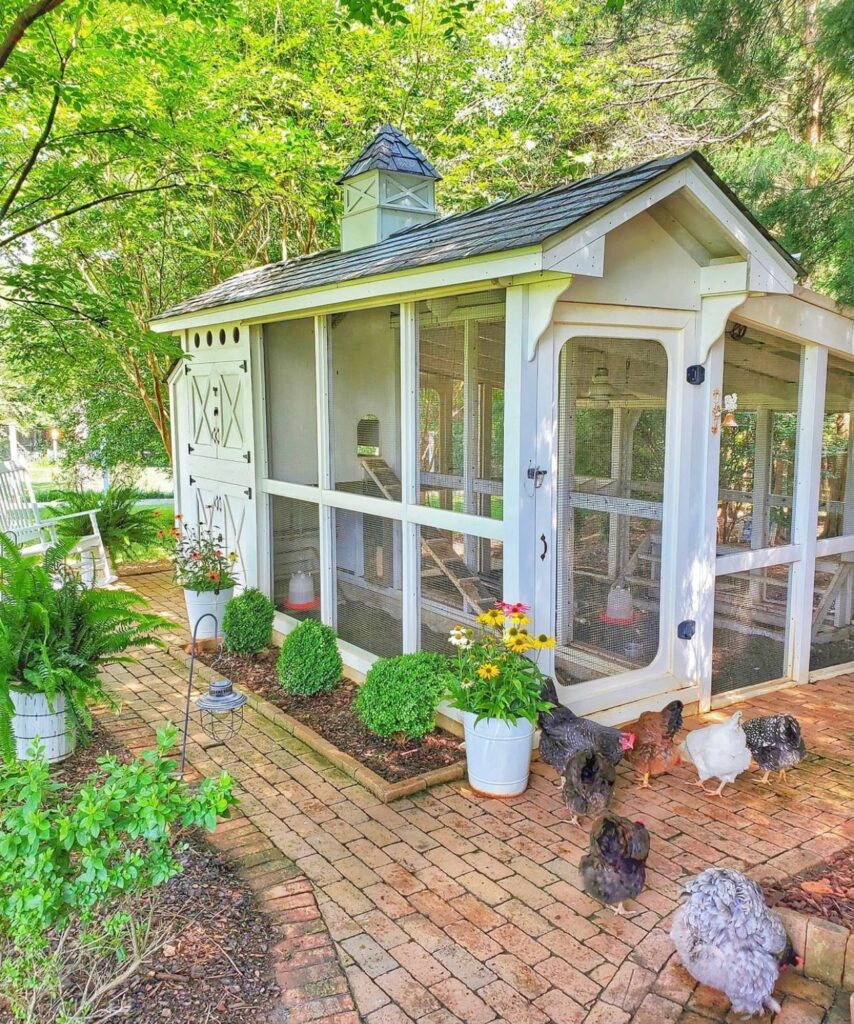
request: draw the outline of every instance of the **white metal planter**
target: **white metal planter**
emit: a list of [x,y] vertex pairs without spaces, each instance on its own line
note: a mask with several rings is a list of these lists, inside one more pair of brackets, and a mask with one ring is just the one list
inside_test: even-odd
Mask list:
[[15,711],[12,721],[12,729],[15,737],[16,755],[19,760],[30,760],[29,752],[34,740],[38,739],[44,749],[44,755],[49,763],[54,763],[64,760],[73,753],[76,747],[76,733],[71,722],[65,695],[59,694],[55,697],[52,710],[44,693],[13,689],[11,695]]
[[518,795],[527,788],[528,783],[534,728],[526,719],[518,719],[515,725],[499,719],[482,719],[477,723],[475,713],[463,712],[468,779],[472,789],[484,795],[502,797]]
[[[217,623],[221,626],[225,607],[234,594],[234,587],[215,592],[209,591],[199,592],[184,588],[184,594],[191,635],[193,634],[197,623],[202,616],[211,613],[216,616]],[[199,626],[196,635],[197,639],[208,639],[214,637],[215,628],[213,620],[205,619]]]

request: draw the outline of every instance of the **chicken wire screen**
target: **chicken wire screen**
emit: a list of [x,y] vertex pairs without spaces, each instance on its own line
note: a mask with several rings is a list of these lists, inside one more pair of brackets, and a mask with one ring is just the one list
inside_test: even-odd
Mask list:
[[449,632],[454,625],[472,625],[476,616],[502,599],[503,571],[503,542],[424,526],[419,527],[420,560],[420,649],[452,654],[448,641]]
[[268,472],[270,477],[281,481],[313,485],[318,485],[318,458],[317,435],[315,338],[313,317],[264,325],[264,348],[266,372],[266,394],[268,437]]
[[315,504],[287,497],[271,496],[271,517],[273,568],[273,600],[278,609],[297,619],[314,618],[319,620],[321,580],[320,567],[319,508]]
[[505,305],[503,290],[428,299],[417,304],[419,379],[419,428],[420,504],[500,519],[502,515],[503,469]]
[[712,661],[712,694],[718,694],[785,677],[788,671],[786,654],[787,642],[790,567],[783,565],[718,576],[716,580]]
[[[820,539],[854,535],[854,453],[851,434],[851,415],[854,402],[854,364],[832,355],[828,362],[822,441],[817,532]],[[815,670],[854,662],[854,552],[818,557],[815,574],[811,630],[810,669]]]
[[381,517],[340,509],[334,511],[335,533],[337,598],[337,633],[340,639],[378,656],[388,657],[402,653],[402,587],[401,526],[399,522]]
[[657,341],[598,339],[574,339],[563,348],[560,358],[557,505],[557,629],[556,672],[561,683],[570,684],[646,666],[656,657],[659,641],[661,538],[666,422],[667,360],[665,351]]
[[329,356],[332,464],[335,489],[395,501],[401,501],[400,432],[400,324],[399,306],[393,305],[383,307],[332,314],[329,318]]
[[719,555],[747,549],[758,549],[790,543],[794,501],[795,455],[801,363],[801,347],[791,342],[761,333],[747,333],[738,325],[730,324],[725,339],[722,394],[717,396],[718,412],[716,426],[720,433],[719,482],[717,543]]

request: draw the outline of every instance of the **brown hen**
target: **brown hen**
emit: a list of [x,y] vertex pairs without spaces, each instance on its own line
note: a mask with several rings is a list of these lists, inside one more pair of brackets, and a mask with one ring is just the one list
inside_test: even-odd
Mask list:
[[668,704],[660,712],[644,712],[631,729],[636,738],[634,747],[626,752],[625,756],[636,772],[642,776],[641,787],[648,788],[650,777],[658,776],[666,773],[680,763],[680,755],[674,739],[682,725],[683,702],[675,700]]

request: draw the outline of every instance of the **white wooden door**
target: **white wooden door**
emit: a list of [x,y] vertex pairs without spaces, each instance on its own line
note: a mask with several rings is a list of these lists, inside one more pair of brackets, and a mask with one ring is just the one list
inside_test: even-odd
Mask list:
[[200,364],[188,368],[190,436],[188,443],[188,453],[196,456],[209,457],[216,457],[219,413],[219,372],[215,366]]
[[229,553],[234,552],[238,557],[235,570],[239,583],[244,586],[254,586],[256,579],[255,523],[254,495],[251,488],[223,481],[193,477],[191,485],[195,498],[194,527],[209,526],[222,541],[223,549]]
[[251,448],[250,433],[251,423],[249,413],[251,397],[249,375],[247,368],[247,361],[243,360],[219,365],[219,379],[216,385],[218,402],[216,408],[218,451],[219,458],[231,461],[243,460],[248,462],[251,457]]

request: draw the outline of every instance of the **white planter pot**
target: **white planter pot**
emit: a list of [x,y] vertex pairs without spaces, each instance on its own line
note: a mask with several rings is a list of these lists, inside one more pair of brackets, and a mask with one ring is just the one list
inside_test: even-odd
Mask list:
[[498,719],[482,719],[476,724],[475,713],[464,712],[463,717],[468,780],[473,790],[484,795],[503,797],[518,795],[527,789],[534,732],[533,724],[521,718],[513,725]]
[[[223,616],[226,604],[233,597],[234,587],[218,591],[198,592],[184,588],[184,594],[191,636],[197,623],[202,616],[208,613],[214,613],[221,632]],[[196,634],[197,639],[208,639],[216,636],[216,627],[212,619],[207,618],[199,625]]]
[[15,711],[12,721],[12,728],[15,738],[17,760],[29,760],[29,748],[37,737],[44,749],[44,755],[50,763],[62,761],[74,752],[76,745],[76,736],[73,726],[69,727],[69,717],[65,695],[57,694],[51,709],[44,694],[12,689],[11,696]]

